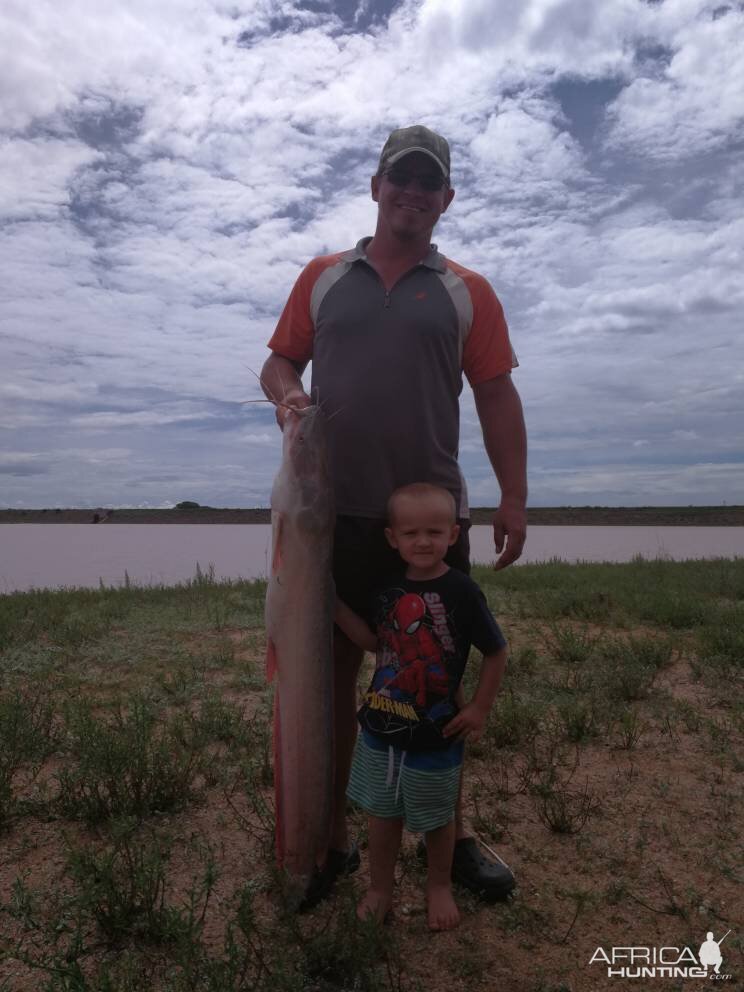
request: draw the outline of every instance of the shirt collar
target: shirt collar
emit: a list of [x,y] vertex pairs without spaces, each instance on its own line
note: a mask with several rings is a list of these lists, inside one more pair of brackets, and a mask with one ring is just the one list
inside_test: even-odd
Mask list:
[[[438,272],[446,272],[446,259],[438,250],[436,244],[431,244],[427,255],[423,258],[419,264]],[[343,254],[344,259],[349,262],[362,261],[367,261],[366,248],[372,238],[370,235],[361,239],[354,248],[347,251]]]

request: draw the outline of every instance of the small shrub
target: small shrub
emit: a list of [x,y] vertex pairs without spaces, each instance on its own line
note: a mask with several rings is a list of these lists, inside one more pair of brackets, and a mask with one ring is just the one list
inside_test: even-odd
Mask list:
[[494,745],[498,747],[519,745],[534,738],[539,733],[543,712],[543,708],[533,700],[521,700],[512,691],[508,691],[499,698],[490,718],[484,737],[484,743]]
[[539,791],[536,797],[536,810],[541,820],[553,833],[570,834],[580,831],[591,816],[597,813],[600,808],[599,800],[590,790],[587,782],[583,790],[573,790],[560,786],[552,787]]
[[188,715],[176,717],[167,724],[158,724],[155,705],[143,696],[133,696],[127,704],[120,704],[108,718],[96,716],[89,702],[80,701],[67,709],[68,750],[73,763],[58,774],[59,788],[58,803],[64,815],[90,823],[131,816],[142,817],[183,807],[193,795],[195,780],[204,763],[203,750],[205,742],[199,731],[198,722]]
[[510,681],[529,679],[536,675],[538,657],[537,652],[533,646],[528,645],[510,652],[508,663],[508,677]]
[[78,897],[109,942],[118,943],[127,935],[156,944],[174,936],[174,919],[165,903],[165,885],[166,867],[170,852],[162,841],[143,842],[133,838],[131,824],[122,824],[114,832],[113,844],[102,851],[95,851],[88,847],[69,851],[67,870],[77,889]]
[[545,639],[545,646],[554,659],[562,667],[562,675],[559,681],[559,687],[580,691],[588,688],[592,678],[592,672],[589,663],[596,655],[597,645],[597,638],[592,636],[585,630],[577,630],[570,626],[553,626]]
[[643,720],[635,709],[626,709],[617,720],[615,726],[617,743],[619,747],[626,750],[630,750],[637,745],[645,730],[646,726]]
[[624,643],[628,658],[643,666],[656,669],[658,671],[668,667],[674,662],[676,655],[674,642],[668,638],[629,636]]
[[704,628],[698,635],[699,646],[696,673],[709,680],[712,678],[737,683],[744,679],[744,621],[736,622],[733,617],[717,625]]
[[659,669],[655,662],[660,657],[644,647],[639,647],[640,642],[632,639],[609,639],[602,644],[602,667],[604,671],[604,682],[609,698],[625,702],[647,698]]
[[581,743],[595,738],[599,735],[601,728],[596,706],[593,700],[580,700],[572,699],[559,704],[557,711],[557,720],[562,733],[566,740],[573,743]]
[[305,981],[298,983],[302,989],[337,990],[354,990],[358,992],[381,992],[385,989],[401,989],[405,966],[396,943],[389,931],[378,924],[371,918],[363,921],[357,919],[351,888],[347,889],[339,894],[338,907],[330,924],[318,932],[303,937],[299,944],[300,953],[297,966]]
[[76,886],[76,901],[95,922],[109,944],[116,945],[126,938],[134,938],[149,944],[160,944],[177,941],[195,941],[199,936],[206,910],[217,875],[210,851],[201,848],[197,853],[204,862],[204,876],[192,889],[183,905],[176,906],[166,900],[166,873],[171,854],[170,842],[167,838],[153,834],[145,838],[137,835],[135,820],[117,822],[113,826],[111,843],[98,852],[90,848],[72,849],[68,856],[67,873]]
[[545,639],[546,646],[556,661],[568,668],[573,668],[583,665],[594,655],[597,639],[593,637],[585,630],[578,630],[570,626],[562,626],[554,625]]
[[609,674],[607,681],[610,696],[626,702],[641,700],[648,696],[656,676],[656,669],[637,663],[630,662],[626,665],[617,668]]

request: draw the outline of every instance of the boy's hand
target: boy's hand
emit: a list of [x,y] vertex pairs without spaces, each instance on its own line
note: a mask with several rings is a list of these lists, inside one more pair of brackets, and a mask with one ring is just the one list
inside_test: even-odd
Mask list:
[[448,739],[478,741],[482,735],[488,715],[488,709],[484,709],[472,701],[463,707],[457,715],[448,723],[444,727],[442,731],[444,737]]

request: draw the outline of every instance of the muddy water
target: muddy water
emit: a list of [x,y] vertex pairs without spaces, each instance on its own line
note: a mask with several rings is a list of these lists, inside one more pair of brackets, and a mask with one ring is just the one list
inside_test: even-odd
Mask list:
[[[78,525],[12,524],[0,526],[0,593],[43,587],[117,585],[123,583],[126,575],[137,584],[171,584],[193,578],[198,564],[204,572],[212,566],[216,578],[261,578],[267,574],[271,528],[267,525]],[[532,526],[522,562],[541,562],[555,557],[570,561],[628,561],[637,555],[675,559],[744,556],[744,527],[646,527]],[[472,560],[488,564],[494,556],[490,527],[476,526],[471,529]]]

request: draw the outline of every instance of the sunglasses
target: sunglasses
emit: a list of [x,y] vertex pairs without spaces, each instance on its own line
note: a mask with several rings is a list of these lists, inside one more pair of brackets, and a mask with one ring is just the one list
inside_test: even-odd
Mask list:
[[420,174],[412,173],[407,170],[393,167],[383,173],[392,184],[400,188],[404,188],[409,185],[415,180],[423,191],[430,192],[435,192],[440,191],[443,187],[448,186],[448,180],[440,174],[428,173]]

